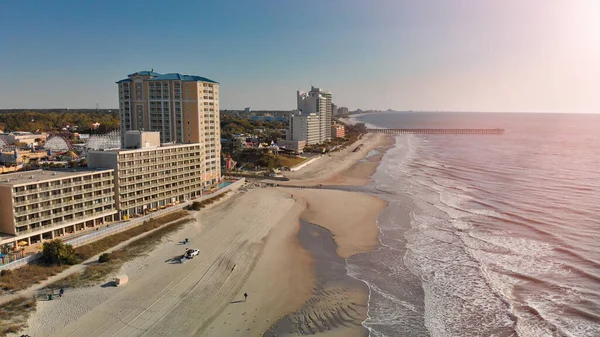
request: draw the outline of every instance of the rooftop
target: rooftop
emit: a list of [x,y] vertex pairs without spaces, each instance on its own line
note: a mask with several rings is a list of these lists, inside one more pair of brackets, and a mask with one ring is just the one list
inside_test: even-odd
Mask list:
[[154,81],[169,80],[191,81],[194,82],[200,82],[219,83],[217,82],[204,77],[192,75],[185,75],[178,73],[168,73],[170,74],[166,74],[154,77],[148,80]]
[[137,76],[135,75],[142,76],[159,76],[162,74],[157,73],[152,70],[153,71],[139,71],[128,75],[128,77]]
[[138,152],[154,150],[161,149],[170,148],[185,147],[201,145],[201,143],[177,143],[175,144],[162,144],[158,146],[144,148],[126,149],[119,148],[100,150],[90,150],[87,154],[94,153],[98,153],[107,152],[111,153],[130,152]]
[[0,186],[11,186],[23,184],[28,184],[47,180],[51,180],[83,175],[97,172],[112,171],[112,169],[75,168],[63,169],[41,170],[43,169],[28,171],[24,171],[5,174],[0,175]]
[[152,76],[147,80],[158,81],[177,80],[187,82],[203,82],[214,83],[218,84],[218,82],[212,80],[204,77],[193,75],[185,75],[178,73],[159,74],[153,71],[141,71],[128,75],[128,78],[118,81],[115,83],[132,82],[130,77],[138,75],[139,76]]

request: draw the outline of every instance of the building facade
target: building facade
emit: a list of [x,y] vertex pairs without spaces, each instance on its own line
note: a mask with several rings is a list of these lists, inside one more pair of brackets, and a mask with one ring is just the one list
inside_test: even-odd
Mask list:
[[332,96],[331,92],[319,88],[311,87],[310,92],[305,92],[297,91],[297,103],[298,111],[305,115],[316,114],[319,119],[319,139],[317,143],[321,143],[331,139],[332,111]]
[[66,170],[38,170],[5,174],[0,177],[0,222],[0,245],[11,243],[15,244],[19,241],[25,241],[29,245],[67,235],[92,227],[116,220],[116,214],[114,194],[114,181],[113,170],[75,169]]
[[316,144],[321,142],[320,120],[319,116],[315,113],[306,114],[301,112],[295,112],[290,115],[288,125],[288,129],[286,135],[286,140],[291,141],[303,141],[308,145]]
[[178,143],[183,144],[200,143],[204,145],[201,155],[205,162],[203,166],[204,170],[201,174],[202,179],[211,183],[216,183],[221,178],[220,145],[219,97],[219,83],[201,76],[183,75],[178,73],[160,74],[151,70],[129,74],[127,78],[117,82],[119,95],[119,108],[121,120],[121,130],[123,144],[126,131],[134,130],[159,131],[161,143]]
[[0,138],[7,142],[6,143],[10,145],[14,145],[19,143],[29,145],[27,146],[35,145],[39,145],[36,140],[45,141],[47,137],[47,133],[43,133],[35,134],[30,132],[18,131],[7,133],[0,133]]
[[341,138],[345,137],[345,128],[343,125],[339,124],[333,124],[331,128],[332,128],[332,137],[335,138]]
[[282,140],[279,140],[278,143],[279,146],[288,150],[291,150],[300,153],[302,153],[304,148],[307,146],[306,141],[283,140]]
[[[203,187],[209,184],[201,179],[204,162],[202,158],[203,148],[201,143],[191,144],[174,144],[161,146],[156,143],[145,142],[143,147],[132,149],[132,143],[126,143],[127,149],[120,149],[101,151],[89,151],[87,159],[88,167],[114,169],[115,173],[114,180],[116,205],[120,219],[126,219],[138,215],[144,215],[149,212],[201,196]],[[150,139],[153,137],[144,137],[144,132],[139,135],[139,139]],[[140,143],[132,137],[130,141]]]
[[24,150],[14,149],[9,151],[4,151],[0,150],[0,164],[7,165],[17,165],[26,164],[30,162],[42,159],[47,157],[47,151],[38,151]]
[[349,111],[347,107],[338,107],[337,110],[337,114],[340,115],[346,115],[350,112]]

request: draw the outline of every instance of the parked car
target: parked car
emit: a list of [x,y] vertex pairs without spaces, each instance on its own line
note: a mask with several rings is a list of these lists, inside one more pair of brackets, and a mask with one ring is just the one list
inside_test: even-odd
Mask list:
[[183,257],[184,258],[189,259],[193,259],[193,257],[198,255],[199,254],[199,250],[197,249],[190,248],[188,249],[187,249]]

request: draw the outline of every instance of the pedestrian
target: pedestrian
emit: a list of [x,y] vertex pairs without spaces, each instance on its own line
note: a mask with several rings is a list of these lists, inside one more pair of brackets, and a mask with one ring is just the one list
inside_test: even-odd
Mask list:
[[243,301],[246,302],[248,295],[247,293],[244,293],[245,300]]
[[231,272],[233,272],[236,266],[236,265],[235,263],[231,270]]
[[64,289],[62,288],[60,288],[59,293],[59,297],[62,297],[64,293]]

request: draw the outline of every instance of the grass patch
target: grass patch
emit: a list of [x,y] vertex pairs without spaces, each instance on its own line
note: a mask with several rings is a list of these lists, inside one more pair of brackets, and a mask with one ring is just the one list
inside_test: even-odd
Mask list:
[[[146,221],[141,225],[129,229],[106,237],[88,244],[75,248],[75,253],[79,263],[84,261],[123,242],[141,234],[183,217],[189,214],[185,211],[178,211],[163,216]],[[49,266],[39,263],[32,263],[16,269],[4,271],[0,274],[0,290],[5,291],[13,291],[27,288],[32,285],[45,280],[70,267],[66,265],[60,266]]]
[[230,192],[225,192],[221,194],[204,200],[200,202],[200,208],[203,208],[221,199]]
[[110,253],[110,259],[106,262],[93,264],[87,267],[84,272],[72,275],[49,285],[49,289],[89,286],[105,280],[106,276],[118,271],[124,263],[137,257],[145,255],[155,247],[162,239],[166,235],[182,228],[191,219],[183,219],[164,226],[152,233],[144,237],[135,240],[124,247]]
[[75,248],[75,252],[78,259],[82,262],[94,256],[136,236],[154,229],[172,221],[185,217],[188,213],[185,211],[179,211],[177,212],[171,213],[161,217],[145,221],[143,224],[115,234],[106,237],[82,246]]
[[13,291],[23,289],[33,284],[35,284],[47,279],[61,272],[69,267],[68,265],[57,266],[48,266],[38,263],[31,263],[20,268],[12,270],[3,270],[0,276],[0,288],[2,292]]
[[17,333],[26,327],[29,316],[36,309],[36,303],[35,299],[21,297],[3,304],[0,310],[0,335],[5,336],[10,333]]
[[290,157],[279,155],[278,156],[279,161],[281,164],[281,166],[290,167],[292,167],[301,163],[308,159],[307,158],[297,157]]

